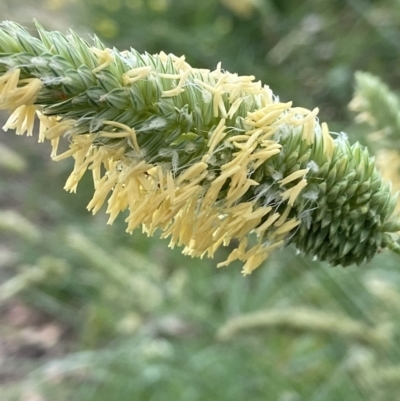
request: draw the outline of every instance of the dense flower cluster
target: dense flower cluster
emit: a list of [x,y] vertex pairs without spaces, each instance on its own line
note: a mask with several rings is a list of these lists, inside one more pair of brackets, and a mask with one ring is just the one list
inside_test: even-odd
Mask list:
[[[73,156],[76,164],[64,188],[73,192],[87,169],[93,173],[94,195],[87,208],[96,213],[107,199],[110,224],[122,211],[129,211],[126,219],[128,233],[140,226],[149,236],[159,229],[162,237],[170,237],[170,246],[185,246],[183,252],[191,256],[212,256],[220,246],[234,246],[224,265],[238,259],[244,262],[243,273],[248,274],[261,264],[273,249],[293,242],[300,252],[334,264],[348,265],[368,260],[381,248],[397,246],[395,233],[400,227],[391,217],[396,200],[390,193],[390,186],[383,182],[367,150],[356,144],[351,147],[344,136],[332,138],[325,123],[319,124],[317,117],[318,109],[311,111],[282,102],[252,76],[239,76],[223,70],[220,63],[214,71],[193,68],[181,57],[163,53],[153,55],[107,48],[96,38],[92,47],[74,33],[47,32],[38,24],[40,39],[36,39],[15,23],[6,22],[0,32],[0,107],[12,113],[4,129],[15,129],[18,135],[32,134],[36,114],[40,120],[39,141],[50,140],[53,148],[52,157],[56,161]],[[59,140],[66,136],[70,143],[69,150],[57,154]]]

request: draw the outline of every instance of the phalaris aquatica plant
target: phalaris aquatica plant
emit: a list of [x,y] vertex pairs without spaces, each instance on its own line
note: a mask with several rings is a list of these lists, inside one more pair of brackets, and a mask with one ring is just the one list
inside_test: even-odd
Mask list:
[[[233,250],[221,266],[238,259],[244,263],[243,273],[248,274],[261,264],[273,249],[292,243],[302,253],[330,263],[344,266],[369,260],[383,248],[399,249],[396,232],[400,230],[399,220],[392,216],[397,197],[391,195],[390,185],[383,182],[368,151],[357,143],[351,146],[344,135],[331,136],[326,123],[320,124],[317,117],[318,109],[312,111],[283,102],[252,76],[241,76],[222,70],[220,63],[214,71],[193,68],[181,57],[163,53],[153,55],[107,48],[95,37],[91,46],[74,33],[47,32],[38,24],[39,39],[32,36],[16,23],[4,22],[0,34],[0,107],[11,114],[3,130],[14,129],[18,135],[32,135],[35,117],[39,120],[39,142],[51,140],[53,161],[73,157],[76,163],[64,189],[74,192],[83,174],[89,169],[93,175],[94,195],[87,208],[95,214],[107,199],[110,224],[123,211],[128,210],[126,220],[128,233],[140,226],[149,235],[160,229],[161,237],[170,237],[170,246],[184,246],[183,252],[193,257],[212,256],[220,246],[232,246]],[[58,154],[58,143],[66,136],[70,149]]]

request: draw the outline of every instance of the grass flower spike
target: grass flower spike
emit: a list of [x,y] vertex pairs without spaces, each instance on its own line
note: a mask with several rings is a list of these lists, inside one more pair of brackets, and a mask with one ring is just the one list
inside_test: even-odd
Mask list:
[[[73,157],[76,163],[64,189],[75,192],[81,178],[88,169],[93,174],[94,194],[87,208],[95,214],[106,201],[110,224],[122,212],[127,211],[126,223],[128,233],[140,226],[150,236],[158,229],[163,237],[170,237],[170,246],[184,246],[183,252],[193,257],[212,256],[220,246],[235,245],[224,265],[238,259],[244,263],[243,272],[249,274],[263,262],[273,249],[291,243],[302,253],[343,266],[368,260],[381,248],[398,249],[396,232],[400,225],[391,215],[397,199],[391,195],[390,186],[383,182],[367,150],[356,144],[350,146],[345,137],[332,138],[325,123],[319,124],[317,117],[318,109],[311,111],[282,102],[252,76],[239,76],[223,70],[220,63],[214,71],[193,68],[181,57],[163,53],[153,55],[107,48],[96,38],[92,47],[71,31],[68,35],[46,31],[38,24],[40,39],[35,38],[17,24],[5,22],[0,33],[0,108],[8,110],[11,114],[3,129],[15,129],[17,134],[32,134],[35,116],[40,120],[39,141],[51,140],[53,161]],[[66,136],[70,149],[58,152],[59,143]]]
[[[365,136],[369,144],[374,147],[376,156],[376,163],[381,172],[383,178],[391,182],[395,191],[400,190],[400,101],[398,97],[395,93],[391,92],[387,85],[375,76],[365,72],[357,72],[355,75],[355,90],[354,97],[349,106],[351,110],[357,113],[356,120],[359,123],[365,123],[366,131],[372,131]],[[398,199],[397,205],[395,210],[400,212],[400,203]]]

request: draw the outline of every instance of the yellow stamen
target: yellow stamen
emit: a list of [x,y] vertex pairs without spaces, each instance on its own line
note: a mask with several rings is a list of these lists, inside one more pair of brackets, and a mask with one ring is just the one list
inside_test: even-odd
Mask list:
[[300,224],[301,220],[293,219],[291,219],[279,227],[278,227],[274,233],[276,236],[288,233],[290,231],[294,228],[298,226]]
[[152,67],[148,66],[144,66],[146,67],[138,67],[130,70],[125,73],[122,78],[125,85],[131,84],[137,81],[148,77],[148,76],[152,70]]
[[309,169],[307,167],[306,169],[302,169],[295,172],[291,174],[283,179],[279,181],[281,187],[301,177],[303,177],[308,173]]
[[15,129],[17,135],[23,135],[26,131],[28,136],[32,136],[34,125],[34,120],[36,111],[36,107],[31,105],[29,106],[23,105],[20,106],[11,114],[6,123],[3,127],[3,130],[6,131],[9,129]]
[[293,206],[295,201],[302,190],[307,184],[307,180],[303,178],[300,182],[293,187],[283,192],[282,196],[282,200],[284,200],[288,199],[288,205]]
[[303,125],[311,120],[314,120],[317,115],[319,111],[319,109],[318,108],[314,108],[311,112],[307,109],[297,107],[291,109],[291,113],[292,115],[296,113],[302,114],[306,116],[305,117],[300,119],[293,118],[290,120],[290,124],[294,126],[296,126]]
[[321,126],[324,144],[324,150],[326,155],[330,158],[333,156],[334,148],[335,147],[334,142],[332,138],[329,133],[328,125],[325,122],[321,124]]
[[261,247],[255,247],[255,251],[250,255],[246,257],[247,260],[244,266],[242,271],[243,275],[247,275],[250,274],[265,261],[270,252],[269,248],[260,246]]
[[194,178],[197,178],[199,174],[201,174],[208,166],[206,163],[202,162],[198,162],[193,165],[187,169],[178,177],[177,181],[177,185],[180,185],[183,181],[188,180],[190,180]]
[[167,174],[167,189],[171,203],[173,203],[175,200],[175,186],[173,177],[171,171],[168,171]]
[[234,115],[239,108],[242,103],[244,99],[242,98],[238,98],[232,103],[228,111],[228,118],[233,118]]
[[260,226],[255,230],[258,234],[261,234],[267,230],[280,216],[280,214],[278,213],[274,213],[273,215],[269,216],[267,220]]
[[93,73],[97,73],[103,69],[109,66],[114,60],[111,49],[107,48],[103,50],[93,47],[90,49],[98,58],[98,62],[99,60],[100,65],[92,70]]
[[274,224],[275,227],[278,227],[282,225],[286,220],[292,208],[290,205],[288,205],[285,210],[280,217]]
[[191,72],[191,69],[186,69],[180,76],[180,80],[176,88],[167,91],[163,91],[162,93],[162,97],[169,97],[176,96],[183,92],[185,92],[184,91],[183,87],[187,79]]
[[225,120],[223,117],[219,122],[216,128],[212,132],[207,144],[209,148],[208,152],[211,154],[213,153],[215,149],[219,142],[223,139],[226,134],[225,129],[226,128],[225,124]]
[[122,135],[131,137],[133,145],[135,149],[139,154],[140,152],[140,148],[137,141],[136,131],[132,128],[124,124],[114,121],[105,120],[102,124],[107,125],[119,128],[123,130],[125,130],[120,134]]

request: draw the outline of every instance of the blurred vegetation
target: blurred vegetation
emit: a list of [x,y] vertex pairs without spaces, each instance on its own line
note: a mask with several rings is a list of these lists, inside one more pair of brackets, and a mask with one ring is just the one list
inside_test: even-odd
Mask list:
[[[167,248],[167,242],[143,236],[139,231],[127,236],[121,220],[107,227],[105,215],[90,216],[85,209],[92,191],[89,179],[83,182],[74,196],[61,190],[71,168],[70,162],[51,163],[47,146],[37,144],[35,138],[24,140],[3,132],[0,145],[0,388],[4,400],[97,400],[269,400],[274,401],[393,400],[400,391],[400,284],[399,257],[385,252],[368,265],[342,269],[299,258],[291,248],[277,253],[249,277],[242,278],[239,265],[217,271],[217,260],[193,260]],[[353,123],[347,108],[353,94],[355,72],[360,69],[378,76],[396,91],[400,76],[396,54],[400,54],[400,3],[387,0],[301,0],[222,0],[218,1],[150,0],[34,0],[0,0],[1,16],[31,27],[35,17],[48,29],[73,29],[81,33],[95,33],[110,46],[154,53],[162,50],[185,56],[192,66],[214,68],[220,60],[229,71],[257,76],[282,98],[302,107],[320,107],[320,119],[329,122],[332,130],[347,131],[350,137],[371,145],[371,150],[400,149],[398,96],[372,78],[366,83],[379,83],[369,91],[362,91],[359,80],[357,96],[369,117],[360,125]],[[382,166],[393,173],[394,159],[382,157]],[[15,313],[20,302],[29,312],[17,320]],[[45,329],[53,326],[53,337]],[[377,138],[376,130],[386,139]]]

